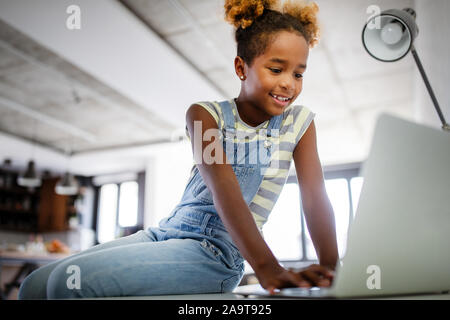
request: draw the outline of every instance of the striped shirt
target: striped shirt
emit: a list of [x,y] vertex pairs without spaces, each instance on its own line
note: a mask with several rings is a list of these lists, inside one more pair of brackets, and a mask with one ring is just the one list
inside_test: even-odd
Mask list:
[[[271,157],[271,161],[277,161],[278,165],[275,168],[269,167],[266,171],[258,191],[249,205],[249,208],[258,228],[261,230],[276,202],[287,179],[293,156],[293,152],[297,144],[314,118],[315,114],[306,107],[298,105],[290,105],[283,111],[283,119],[280,127],[279,138],[274,141],[277,145]],[[232,111],[236,122],[237,137],[249,137],[250,140],[263,138],[261,135],[257,134],[257,130],[266,128],[270,121],[266,121],[255,127],[251,127],[241,120],[234,99],[231,99]],[[221,108],[218,102],[214,101],[208,102],[204,101],[195,103],[205,108],[210,113],[217,123],[219,130],[223,129],[225,125],[224,119]],[[186,126],[186,136],[190,139],[188,130]],[[191,170],[191,175],[193,174],[193,170]]]

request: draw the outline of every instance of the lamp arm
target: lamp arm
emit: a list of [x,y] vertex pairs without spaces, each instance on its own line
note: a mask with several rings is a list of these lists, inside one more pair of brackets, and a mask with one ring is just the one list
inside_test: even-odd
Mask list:
[[417,53],[413,44],[411,47],[411,52],[413,56],[418,68],[425,83],[427,89],[429,93],[435,108],[442,123],[442,129],[450,132],[450,125],[447,123],[441,110],[437,100],[430,84],[427,77],[424,69]]

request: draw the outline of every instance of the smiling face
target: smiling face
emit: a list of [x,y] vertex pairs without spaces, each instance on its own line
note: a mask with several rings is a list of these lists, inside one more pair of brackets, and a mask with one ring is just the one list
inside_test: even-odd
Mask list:
[[[235,60],[235,66],[238,76],[244,75],[245,79],[242,83],[241,92],[236,102],[242,119],[247,118],[247,123],[258,124],[282,113],[286,107],[290,105],[299,95],[302,89],[302,78],[305,71],[309,52],[309,47],[304,37],[295,32],[281,31],[274,36],[272,43],[266,49],[264,53],[256,57],[250,67],[238,56]],[[289,101],[280,101],[284,98],[289,98]]]

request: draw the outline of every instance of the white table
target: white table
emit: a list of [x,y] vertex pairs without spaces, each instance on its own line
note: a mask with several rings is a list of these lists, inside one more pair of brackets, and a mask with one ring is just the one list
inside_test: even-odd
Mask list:
[[2,265],[15,265],[20,268],[14,277],[14,279],[8,283],[5,284],[5,291],[0,286],[0,299],[4,300],[7,299],[10,292],[14,287],[20,287],[20,279],[25,277],[40,266],[66,257],[71,254],[53,253],[40,254],[14,251],[10,251],[0,250],[0,279],[1,281]]

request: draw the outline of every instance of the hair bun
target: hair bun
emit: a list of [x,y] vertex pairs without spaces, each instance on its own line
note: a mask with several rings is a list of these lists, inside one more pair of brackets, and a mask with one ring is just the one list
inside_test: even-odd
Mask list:
[[291,0],[285,0],[282,7],[282,13],[288,14],[292,16],[301,22],[304,27],[306,32],[308,35],[310,40],[309,43],[312,48],[318,41],[319,37],[319,27],[317,19],[317,13],[319,10],[319,8],[315,2],[306,3],[306,1],[298,0],[293,1]]
[[264,9],[270,9],[274,7],[277,1],[278,0],[226,0],[224,5],[225,11],[225,20],[232,24],[237,28],[241,27],[243,29],[249,27],[259,16],[263,14]]

